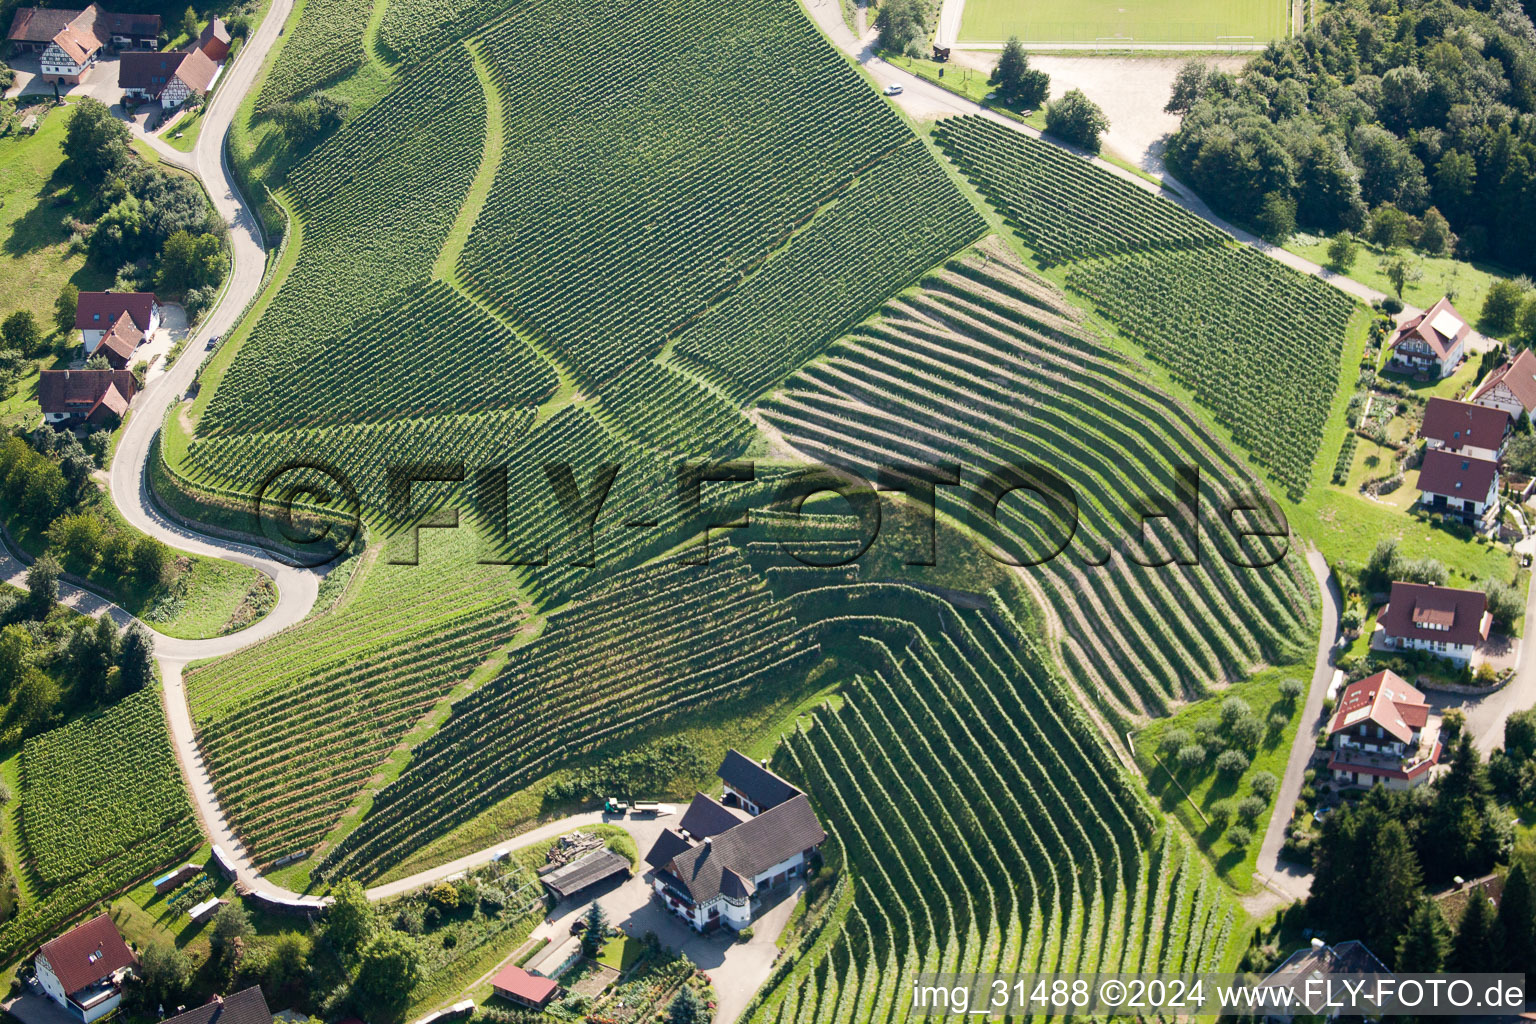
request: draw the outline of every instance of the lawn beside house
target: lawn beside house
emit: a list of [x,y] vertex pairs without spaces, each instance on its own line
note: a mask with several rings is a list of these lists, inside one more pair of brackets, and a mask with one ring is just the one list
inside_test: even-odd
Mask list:
[[[1450,295],[1456,307],[1475,322],[1491,284],[1500,278],[1515,276],[1495,265],[1431,256],[1410,252],[1409,257],[1422,272],[1421,279],[1404,287],[1403,302],[1419,308],[1427,308],[1443,296]],[[1387,294],[1396,294],[1393,286],[1379,265],[1385,253],[1362,241],[1358,258],[1345,276]],[[1300,232],[1285,243],[1285,249],[1321,265],[1327,266],[1329,239]]]

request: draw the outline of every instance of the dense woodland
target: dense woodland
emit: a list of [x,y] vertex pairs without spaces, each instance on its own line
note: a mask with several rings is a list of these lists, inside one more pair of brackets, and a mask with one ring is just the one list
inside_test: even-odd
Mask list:
[[1329,6],[1302,37],[1270,46],[1236,75],[1189,66],[1179,77],[1168,109],[1186,115],[1168,145],[1168,163],[1221,213],[1257,226],[1272,238],[1298,226],[1322,231],[1387,232],[1414,242],[1428,228],[1422,249],[1496,261],[1526,272],[1536,268],[1536,254],[1527,244],[1536,223],[1536,33],[1527,10],[1514,0],[1464,3],[1447,0],[1355,0]]

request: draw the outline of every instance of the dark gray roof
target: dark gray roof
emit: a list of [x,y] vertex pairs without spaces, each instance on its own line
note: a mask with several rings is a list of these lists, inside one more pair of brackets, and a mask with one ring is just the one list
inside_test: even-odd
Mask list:
[[719,777],[734,789],[745,795],[761,808],[771,808],[801,794],[801,791],[757,762],[734,749],[727,752],[718,772]]
[[747,819],[745,812],[735,812],[702,793],[697,793],[676,828],[697,840],[723,832]]
[[542,881],[558,898],[563,899],[622,872],[626,874],[631,870],[628,858],[609,850],[603,849],[564,866],[544,877]]
[[655,868],[662,868],[679,854],[691,848],[691,844],[676,829],[668,828],[663,831],[645,858],[646,862]]
[[214,1000],[166,1020],[162,1024],[273,1024],[273,1015],[269,1010],[259,986],[253,986],[229,996]]
[[707,902],[722,894],[727,872],[734,872],[748,883],[761,872],[823,842],[826,836],[805,794],[798,794],[788,800],[675,856],[665,871],[697,905]]

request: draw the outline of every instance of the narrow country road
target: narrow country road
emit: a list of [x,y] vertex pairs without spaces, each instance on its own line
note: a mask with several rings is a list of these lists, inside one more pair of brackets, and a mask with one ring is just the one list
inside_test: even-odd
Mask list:
[[[875,49],[876,34],[872,28],[862,39],[855,37],[843,20],[839,0],[802,0],[808,14],[834,46],[857,61],[881,86],[901,85],[903,92],[890,98],[913,118],[928,119],[956,115],[979,115],[1004,126],[1079,154],[1079,150],[1042,135],[1038,130],[964,98],[880,58]],[[1231,235],[1237,240],[1294,269],[1324,281],[1368,304],[1387,298],[1386,294],[1333,272],[1220,219],[1189,187],[1166,175],[1174,190],[1162,190],[1157,184],[1095,155],[1090,158],[1098,167],[1148,191],[1159,194]],[[963,3],[946,2],[940,16],[940,36],[952,43],[950,32],[958,33]],[[1405,306],[1405,313],[1412,316],[1420,310]]]
[[1321,627],[1314,672],[1303,706],[1284,775],[1280,782],[1273,812],[1261,846],[1255,869],[1255,876],[1278,895],[1298,900],[1305,899],[1310,891],[1312,876],[1305,868],[1279,862],[1279,853],[1284,841],[1284,832],[1303,787],[1305,771],[1315,749],[1326,692],[1335,671],[1332,662],[1338,636],[1338,624],[1342,606],[1342,594],[1321,553],[1313,548],[1306,556],[1322,596]]

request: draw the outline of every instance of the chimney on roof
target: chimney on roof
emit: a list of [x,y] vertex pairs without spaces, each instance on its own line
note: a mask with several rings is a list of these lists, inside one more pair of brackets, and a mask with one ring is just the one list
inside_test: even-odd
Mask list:
[[706,846],[712,847],[712,836],[706,836],[703,841]]
[[1326,943],[1320,938],[1314,937],[1311,941],[1311,948],[1314,950],[1320,950],[1326,948]]

